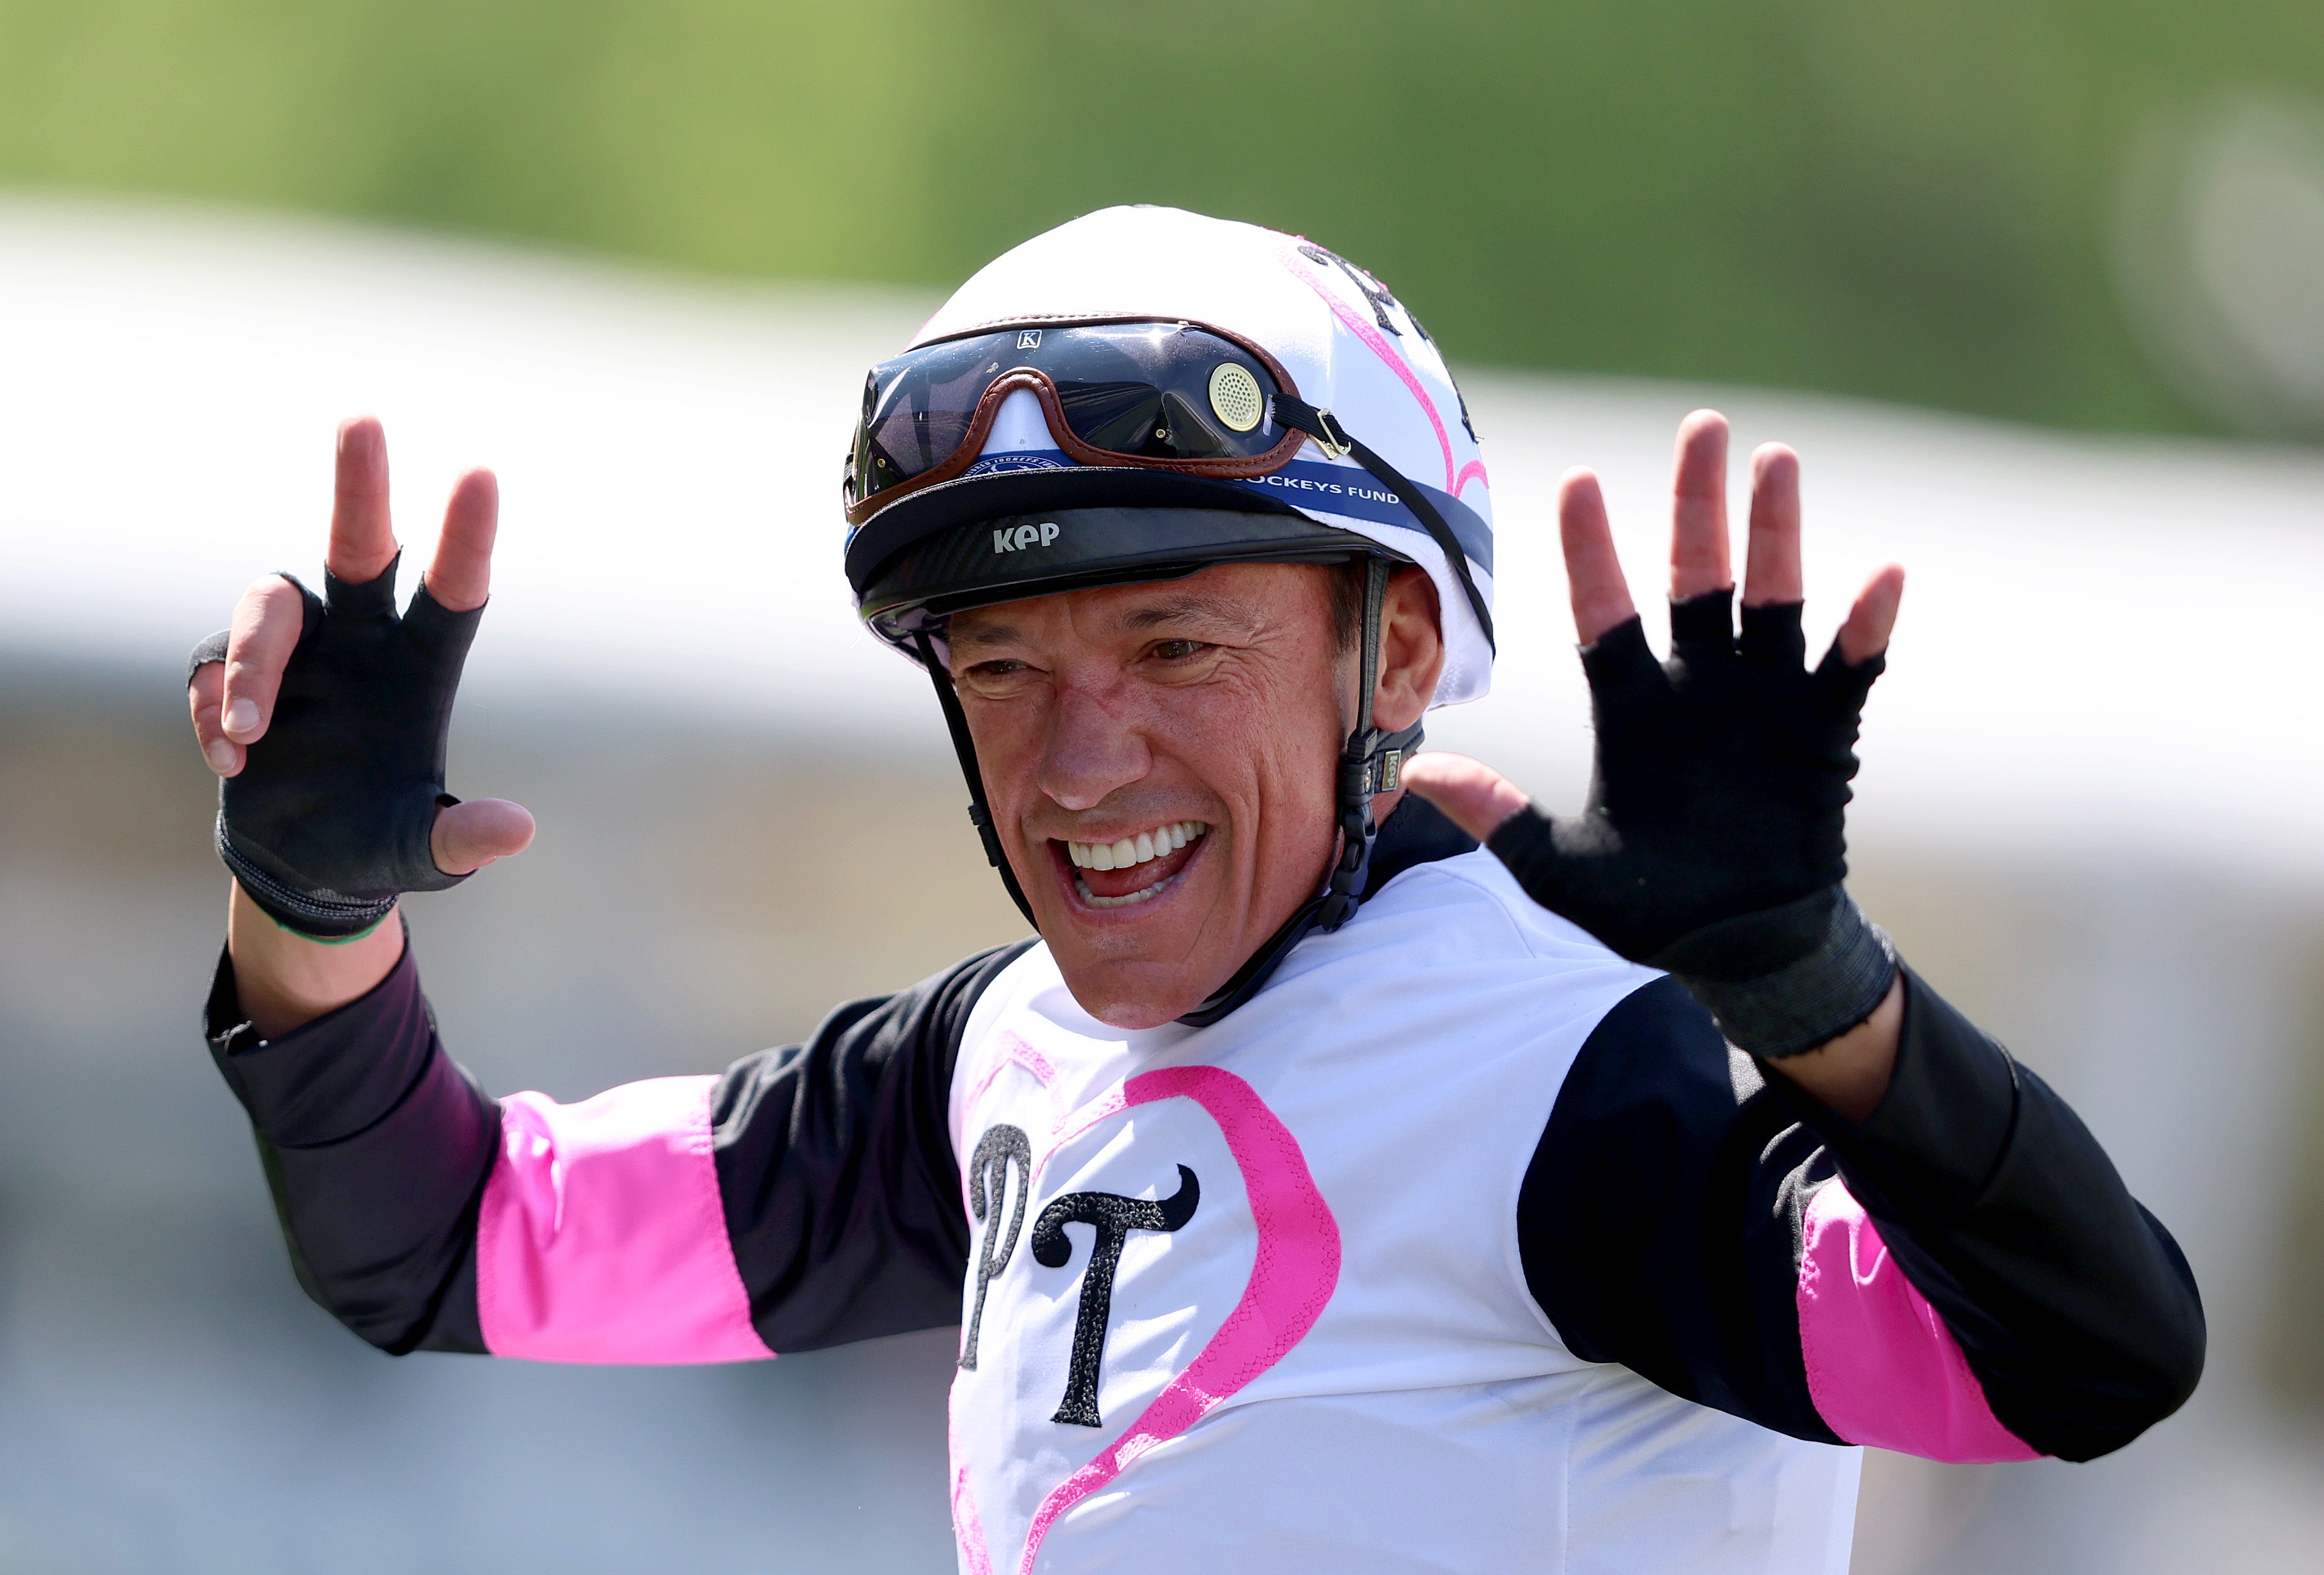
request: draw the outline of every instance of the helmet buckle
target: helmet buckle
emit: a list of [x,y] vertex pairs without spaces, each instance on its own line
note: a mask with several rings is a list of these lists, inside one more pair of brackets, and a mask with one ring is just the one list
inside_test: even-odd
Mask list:
[[1317,431],[1309,434],[1327,458],[1335,461],[1344,458],[1352,452],[1353,445],[1329,409],[1318,408],[1315,412]]

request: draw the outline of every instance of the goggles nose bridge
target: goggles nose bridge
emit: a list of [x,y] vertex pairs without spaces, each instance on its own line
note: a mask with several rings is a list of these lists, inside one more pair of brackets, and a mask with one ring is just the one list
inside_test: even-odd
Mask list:
[[[1239,364],[1263,397],[1295,392],[1287,374],[1262,347],[1201,324],[1139,320],[1042,326],[1038,344],[1024,343],[1033,330],[1010,327],[963,340],[940,341],[873,370],[877,393],[867,387],[867,415],[858,429],[854,485],[845,509],[850,524],[862,525],[882,508],[917,491],[959,478],[981,459],[1001,404],[1019,388],[1034,393],[1056,448],[1080,466],[1157,469],[1234,481],[1271,474],[1294,459],[1307,438],[1280,422],[1263,419],[1249,427],[1203,416],[1204,402],[1218,406],[1216,368]],[[910,424],[918,440],[940,424],[959,433],[949,450],[939,454],[923,441],[911,457],[890,453],[881,439],[899,421],[899,405],[921,404],[941,387],[955,399],[949,412],[923,410]],[[1136,406],[1106,395],[1142,389],[1153,412],[1167,412],[1175,394],[1188,412],[1118,432],[1101,422],[1098,442],[1075,430],[1075,412],[1093,422],[1101,410],[1116,422]],[[1136,344],[1159,329],[1171,349],[1159,357]],[[969,386],[978,390],[973,407],[962,412]]]
[[1019,364],[997,374],[980,396],[960,448],[973,464],[982,456],[1003,406],[1013,394],[1021,392],[1032,394],[1050,438],[1065,449],[1074,437],[1064,413],[1062,401],[1054,379],[1042,368]]

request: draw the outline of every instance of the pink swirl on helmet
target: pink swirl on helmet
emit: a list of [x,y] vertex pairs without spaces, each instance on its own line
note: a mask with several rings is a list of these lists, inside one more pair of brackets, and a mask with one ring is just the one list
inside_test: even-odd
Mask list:
[[1373,324],[1367,321],[1314,271],[1298,250],[1299,237],[1286,237],[1279,254],[1286,268],[1315,292],[1342,324],[1378,356],[1411,393],[1427,416],[1442,451],[1447,493],[1456,496],[1472,469],[1480,480],[1485,475],[1482,463],[1474,461],[1456,472],[1449,433],[1434,401],[1406,360],[1390,347]]

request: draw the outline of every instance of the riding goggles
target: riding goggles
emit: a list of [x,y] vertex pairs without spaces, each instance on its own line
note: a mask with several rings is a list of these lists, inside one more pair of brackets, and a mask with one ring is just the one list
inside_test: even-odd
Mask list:
[[1139,320],[1018,327],[939,341],[877,366],[870,373],[844,487],[847,520],[857,525],[903,496],[959,477],[975,464],[1003,400],[1020,388],[1034,394],[1060,450],[1079,464],[1148,468],[1234,480],[1269,474],[1291,461],[1309,435],[1281,422],[1275,401],[1298,395],[1286,372],[1263,349],[1222,331],[1180,321]]

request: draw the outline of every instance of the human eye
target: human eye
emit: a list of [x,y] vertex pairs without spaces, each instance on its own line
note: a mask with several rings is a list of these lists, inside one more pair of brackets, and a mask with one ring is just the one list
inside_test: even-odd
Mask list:
[[960,671],[956,678],[957,686],[972,694],[987,699],[1003,699],[1019,692],[1034,672],[1031,664],[1019,658],[992,658],[968,665]]
[[1157,642],[1150,647],[1148,654],[1153,658],[1166,663],[1176,663],[1186,662],[1213,648],[1208,644],[1190,639],[1179,638]]

